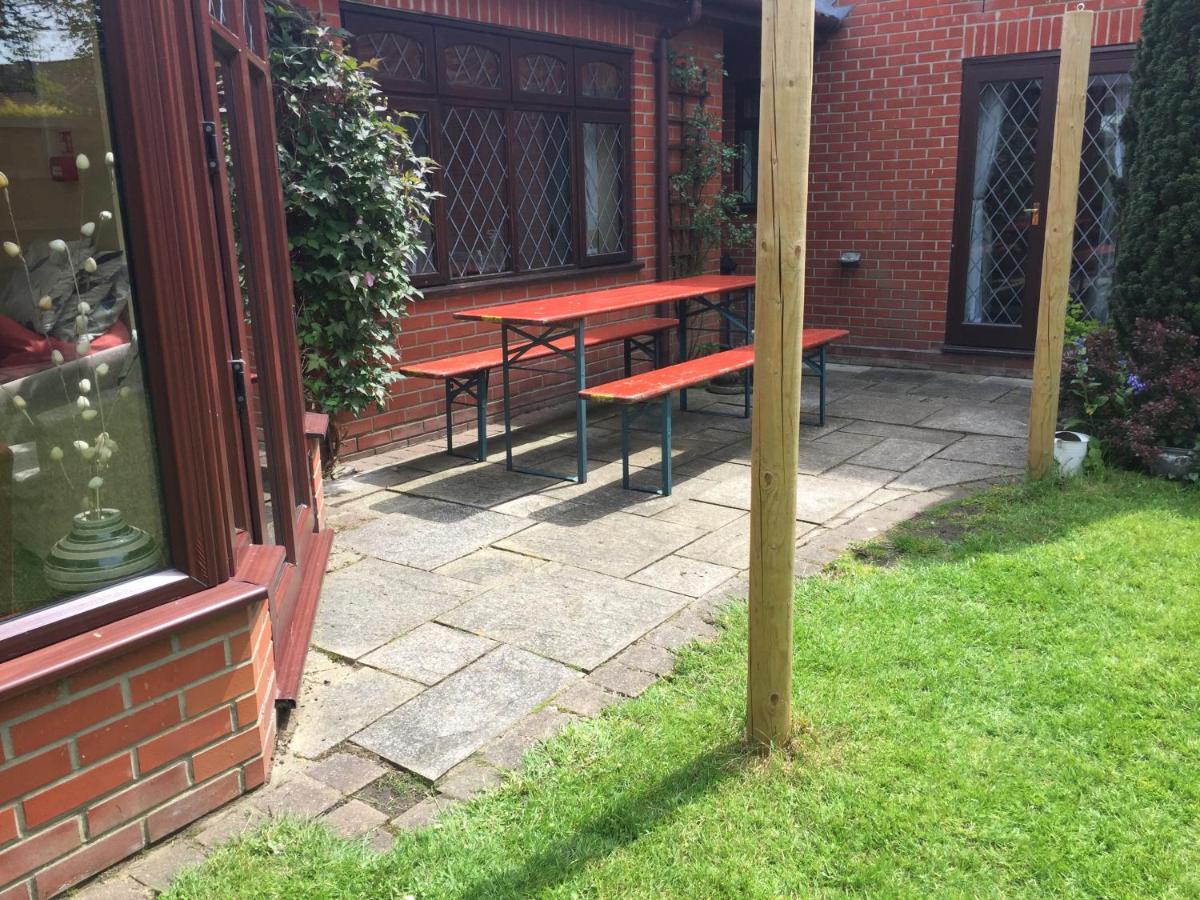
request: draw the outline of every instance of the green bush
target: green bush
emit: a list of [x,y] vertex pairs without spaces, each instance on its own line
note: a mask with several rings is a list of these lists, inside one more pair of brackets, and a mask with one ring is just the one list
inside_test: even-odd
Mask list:
[[1184,320],[1193,334],[1200,335],[1200,158],[1200,3],[1195,0],[1149,0],[1146,6],[1142,37],[1135,59],[1130,109],[1122,124],[1122,135],[1128,150],[1128,163],[1121,194],[1117,272],[1113,303],[1114,323],[1125,340],[1131,337],[1138,318],[1162,320],[1175,315]]
[[323,412],[357,414],[386,400],[389,385],[395,382],[396,340],[410,303],[419,295],[408,274],[421,247],[421,225],[428,220],[431,197],[426,178],[433,161],[414,155],[410,134],[389,116],[386,101],[369,74],[370,68],[342,50],[345,33],[317,26],[309,14],[288,2],[268,3],[270,47],[280,165],[285,200],[304,388],[308,404]]

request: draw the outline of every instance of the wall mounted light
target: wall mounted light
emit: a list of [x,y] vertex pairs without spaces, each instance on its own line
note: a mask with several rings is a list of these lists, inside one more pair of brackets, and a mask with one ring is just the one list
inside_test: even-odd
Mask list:
[[840,265],[844,268],[855,268],[859,266],[862,260],[862,253],[858,251],[849,250],[842,252],[839,258]]

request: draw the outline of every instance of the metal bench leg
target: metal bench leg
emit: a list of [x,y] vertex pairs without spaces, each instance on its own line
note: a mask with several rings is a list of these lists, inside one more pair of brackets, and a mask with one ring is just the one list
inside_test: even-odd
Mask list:
[[743,399],[744,403],[743,418],[750,418],[751,412],[751,383],[752,385],[751,375],[754,368],[751,367],[744,370],[742,374],[743,382]]
[[485,369],[480,374],[476,384],[477,406],[477,457],[479,461],[486,461],[488,453],[487,420],[486,410],[489,386],[489,371]]
[[819,426],[824,427],[826,419],[826,350],[825,346],[821,346],[819,350],[819,357],[818,361],[819,371]]
[[447,455],[454,456],[455,454],[453,442],[453,402],[454,394],[452,386],[452,379],[447,378],[445,382],[445,406]]
[[672,446],[672,398],[670,392],[662,398],[661,450],[662,454],[662,496],[671,496],[673,484],[671,444]]
[[574,341],[576,394],[577,468],[577,484],[587,483],[587,402],[580,394],[586,387],[585,329],[584,320],[580,319],[576,324]]
[[[688,348],[687,343],[689,300],[682,300],[677,302],[678,336],[678,362],[685,362],[688,358]],[[686,388],[679,390],[681,410],[686,411],[688,407]]]
[[511,396],[509,354],[509,328],[508,324],[501,324],[503,419],[505,442],[506,470],[513,471],[513,455],[511,417]]
[[[447,455],[459,458],[477,461],[485,461],[487,457],[486,413],[488,385],[488,372],[485,370],[464,380],[451,377],[445,380],[446,428]],[[477,433],[477,444],[475,454],[470,454],[457,451],[454,446],[453,432],[454,428],[453,410],[458,397],[464,394],[473,401],[476,409]]]
[[629,378],[632,374],[632,358],[633,346],[630,339],[626,338],[623,342],[624,377]]
[[630,464],[629,460],[630,428],[630,408],[628,404],[621,404],[621,433],[622,485],[623,489],[630,490]]

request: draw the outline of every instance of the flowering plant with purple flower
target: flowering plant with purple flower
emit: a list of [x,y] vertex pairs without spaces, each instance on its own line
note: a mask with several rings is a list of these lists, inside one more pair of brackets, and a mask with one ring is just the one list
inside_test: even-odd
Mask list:
[[1197,339],[1180,319],[1170,318],[1161,321],[1138,319],[1127,354],[1120,352],[1116,332],[1110,328],[1098,330],[1069,345],[1064,354],[1062,377],[1062,417],[1067,427],[1083,430],[1099,438],[1108,461],[1120,465],[1148,465],[1163,447],[1190,449],[1200,443],[1200,356]]

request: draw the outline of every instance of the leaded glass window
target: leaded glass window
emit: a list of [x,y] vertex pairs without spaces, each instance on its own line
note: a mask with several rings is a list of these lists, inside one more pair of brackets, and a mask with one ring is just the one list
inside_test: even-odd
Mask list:
[[521,268],[531,270],[559,267],[572,263],[571,230],[570,142],[568,114],[518,111],[515,115],[514,130],[518,155],[516,170],[519,230],[519,256]]
[[358,58],[375,60],[380,82],[394,111],[409,113],[415,151],[434,160],[433,187],[441,194],[422,233],[425,249],[412,261],[412,274],[423,285],[621,262],[631,258],[629,149],[628,50],[573,44],[556,38],[459,24],[452,26],[415,15],[346,9],[342,18]]

